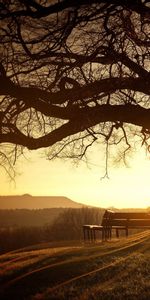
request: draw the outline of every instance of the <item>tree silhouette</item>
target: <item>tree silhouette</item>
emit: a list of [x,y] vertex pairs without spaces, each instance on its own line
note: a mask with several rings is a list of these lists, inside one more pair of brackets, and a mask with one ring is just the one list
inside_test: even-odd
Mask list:
[[149,1],[139,0],[106,0],[91,1],[83,0],[78,1],[70,0],[12,0],[2,0],[0,4],[0,18],[1,22],[0,35],[1,46],[0,69],[0,137],[1,148],[0,155],[2,165],[7,160],[11,165],[22,152],[24,148],[33,149],[50,148],[47,153],[49,157],[65,156],[81,158],[85,155],[88,148],[98,141],[106,144],[106,156],[110,145],[118,145],[124,157],[133,144],[133,137],[149,148],[150,124],[150,110],[149,106],[150,84],[149,62],[150,52],[150,38],[149,34],[150,20],[150,8]]

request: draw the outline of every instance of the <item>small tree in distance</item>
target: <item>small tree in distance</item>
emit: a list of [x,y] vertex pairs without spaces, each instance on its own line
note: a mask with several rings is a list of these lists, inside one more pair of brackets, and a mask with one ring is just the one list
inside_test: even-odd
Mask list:
[[107,160],[111,145],[117,145],[124,160],[126,155],[134,145],[134,141],[140,141],[149,149],[150,125],[150,74],[149,70],[150,46],[150,8],[149,1],[143,0],[128,1],[124,0],[71,1],[65,0],[23,0],[2,0],[0,4],[0,19],[1,23],[0,34],[0,141],[0,153],[1,165],[11,167],[18,157],[26,149],[33,150],[46,147],[48,158],[61,157],[82,158],[86,153],[89,147],[98,142],[106,145],[106,176],[107,174]]
[[104,215],[104,211],[103,209],[91,207],[91,208],[87,207],[83,207],[79,209],[72,209],[70,208],[65,210],[61,213],[59,215],[54,221],[52,225],[48,226],[47,227],[47,233],[46,238],[53,241],[58,240],[83,240],[83,233],[82,226],[85,224],[101,224],[103,213]]

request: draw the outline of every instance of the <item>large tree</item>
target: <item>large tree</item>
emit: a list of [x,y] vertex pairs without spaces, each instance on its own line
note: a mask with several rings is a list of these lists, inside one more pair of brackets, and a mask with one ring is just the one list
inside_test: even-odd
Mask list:
[[0,137],[1,149],[0,154],[1,164],[10,163],[16,160],[18,155],[23,152],[23,148],[34,149],[45,148],[50,149],[47,153],[50,157],[64,156],[81,158],[96,140],[106,144],[106,151],[111,144],[121,146],[123,157],[133,145],[133,136],[135,135],[135,141],[140,141],[149,148],[148,140],[150,135],[150,75],[149,71],[150,45],[150,5],[148,0],[95,0],[91,1],[87,0],[2,0],[0,4],[0,104]]

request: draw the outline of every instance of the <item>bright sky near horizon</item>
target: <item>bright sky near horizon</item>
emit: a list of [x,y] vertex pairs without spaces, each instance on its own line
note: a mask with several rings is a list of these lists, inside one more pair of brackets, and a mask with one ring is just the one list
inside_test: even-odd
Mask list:
[[90,158],[91,165],[90,163],[88,168],[85,163],[81,162],[78,167],[74,165],[68,160],[66,161],[62,160],[48,161],[44,158],[40,157],[39,153],[35,152],[31,153],[29,161],[23,161],[22,159],[18,162],[17,171],[21,173],[16,177],[16,185],[9,181],[8,177],[1,170],[0,178],[1,182],[0,193],[2,195],[12,195],[16,194],[19,195],[27,193],[34,195],[65,196],[75,201],[86,204],[103,207],[115,207],[120,208],[135,207],[142,208],[150,206],[150,155],[146,156],[145,152],[142,150],[136,154],[130,162],[129,168],[123,165],[116,167],[110,167],[109,171],[110,179],[100,179],[104,174],[104,161],[100,160],[100,158],[94,159],[94,152],[90,154],[94,161]]

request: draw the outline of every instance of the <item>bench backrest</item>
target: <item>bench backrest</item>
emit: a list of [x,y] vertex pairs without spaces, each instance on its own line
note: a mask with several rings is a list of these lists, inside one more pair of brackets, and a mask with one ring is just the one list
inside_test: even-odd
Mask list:
[[113,217],[114,212],[110,210],[106,210],[103,216],[102,222],[101,225],[104,226],[111,226],[109,225]]
[[108,210],[106,210],[103,217],[102,224],[104,226],[124,226],[134,228],[136,227],[137,228],[145,227],[150,228],[150,213],[138,212],[116,212]]

